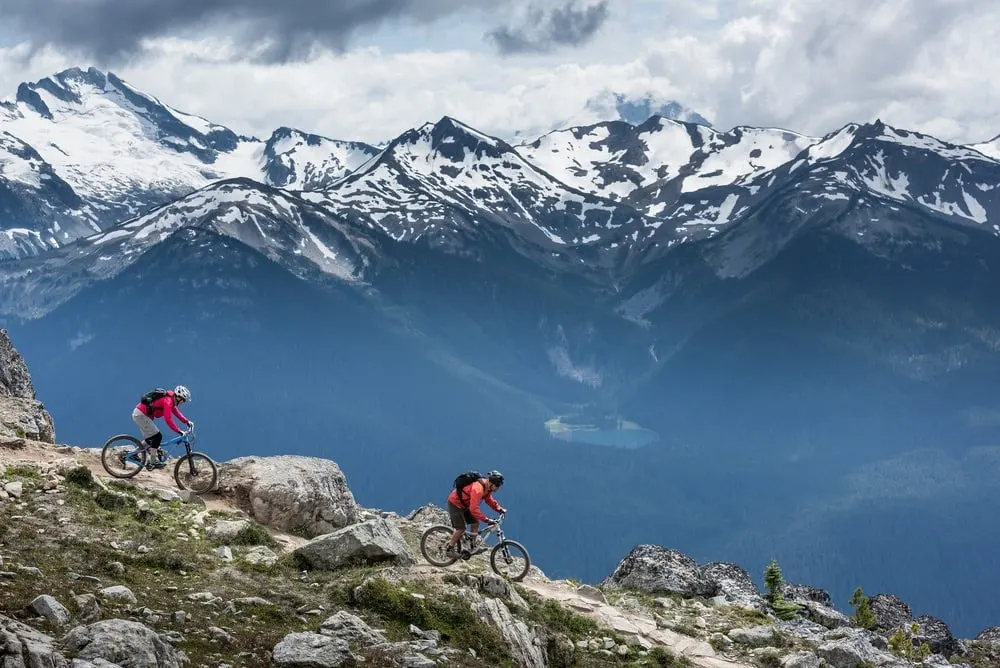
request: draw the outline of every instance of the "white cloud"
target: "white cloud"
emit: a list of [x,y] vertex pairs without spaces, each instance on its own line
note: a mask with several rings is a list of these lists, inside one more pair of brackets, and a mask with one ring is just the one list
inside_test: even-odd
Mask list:
[[[608,22],[588,47],[502,59],[488,49],[448,49],[460,41],[441,25],[440,49],[414,51],[360,47],[339,55],[323,53],[306,62],[267,65],[242,62],[237,48],[221,40],[196,42],[165,38],[151,43],[142,57],[115,71],[132,84],[185,111],[198,114],[242,132],[266,136],[277,125],[288,125],[338,138],[380,141],[428,120],[450,114],[486,132],[510,136],[516,130],[539,132],[565,119],[589,120],[578,115],[589,97],[609,89],[634,94],[649,92],[684,103],[724,128],[743,124],[785,127],[814,135],[829,132],[851,121],[882,120],[958,142],[980,141],[1000,133],[1000,86],[991,69],[1000,54],[1000,4],[989,0],[844,0],[834,3],[817,0],[634,0],[628,3],[614,0]],[[24,46],[0,50],[0,90],[11,95],[20,81],[40,78],[70,65],[87,65],[46,49],[26,61]]]

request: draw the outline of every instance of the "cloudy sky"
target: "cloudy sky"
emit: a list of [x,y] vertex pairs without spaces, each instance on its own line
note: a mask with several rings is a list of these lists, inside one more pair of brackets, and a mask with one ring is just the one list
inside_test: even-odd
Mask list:
[[378,142],[425,121],[451,115],[484,131],[505,136],[542,133],[555,125],[596,121],[585,110],[587,101],[614,93],[679,101],[726,130],[735,125],[777,126],[820,136],[851,121],[881,120],[957,142],[983,141],[1000,133],[1000,80],[994,73],[1000,46],[1000,2],[989,0],[495,0],[6,0],[0,4],[0,97],[12,97],[19,82],[38,79],[70,66],[93,66],[112,71],[176,108],[203,116],[241,132],[263,136],[283,124],[333,137]]

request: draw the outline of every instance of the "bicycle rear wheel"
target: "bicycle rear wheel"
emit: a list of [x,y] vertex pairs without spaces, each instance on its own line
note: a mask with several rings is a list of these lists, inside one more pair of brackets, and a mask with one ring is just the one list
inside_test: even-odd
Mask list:
[[520,581],[527,575],[531,564],[529,555],[525,547],[516,541],[505,540],[493,548],[490,555],[490,561],[491,567],[496,574],[515,582]]
[[175,481],[179,489],[191,491],[196,494],[201,494],[211,491],[215,486],[218,479],[217,467],[212,459],[203,453],[193,452],[179,458],[175,466],[174,475]]
[[421,552],[427,562],[436,567],[444,567],[449,566],[458,560],[458,556],[449,556],[445,554],[445,549],[454,530],[450,527],[439,525],[431,527],[424,532],[420,541]]
[[142,443],[136,438],[126,434],[122,434],[113,437],[106,442],[102,449],[101,456],[102,465],[108,474],[116,478],[125,479],[134,477],[143,469],[146,463],[146,451],[142,449]]

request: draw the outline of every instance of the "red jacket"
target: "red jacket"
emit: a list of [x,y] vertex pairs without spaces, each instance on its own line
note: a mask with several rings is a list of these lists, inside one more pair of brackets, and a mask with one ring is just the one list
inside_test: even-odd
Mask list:
[[152,419],[160,418],[164,418],[167,424],[172,430],[178,434],[184,433],[176,426],[171,416],[175,416],[179,419],[186,425],[190,424],[189,420],[179,411],[175,402],[173,392],[171,392],[151,403],[148,407],[144,404],[140,402],[136,407],[141,412]]
[[500,512],[501,505],[493,498],[492,493],[487,493],[483,480],[479,480],[471,483],[462,489],[462,499],[467,499],[469,503],[463,503],[458,494],[458,490],[453,489],[448,498],[449,502],[461,508],[468,508],[472,516],[479,521],[485,522],[487,519],[480,509],[480,503],[485,501],[493,510]]

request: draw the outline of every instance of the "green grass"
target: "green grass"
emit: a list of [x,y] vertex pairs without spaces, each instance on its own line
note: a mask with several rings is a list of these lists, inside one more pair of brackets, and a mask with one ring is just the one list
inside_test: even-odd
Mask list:
[[[360,609],[376,615],[385,622],[397,637],[407,637],[409,625],[413,624],[424,630],[435,629],[442,633],[442,640],[462,649],[472,649],[481,657],[489,657],[492,666],[514,666],[513,658],[507,645],[498,631],[484,622],[465,600],[456,595],[448,593],[433,593],[414,583],[408,583],[406,588],[394,585],[383,578],[376,577],[369,580],[362,588],[362,594],[356,603]],[[422,598],[414,597],[413,593],[422,594]]]
[[228,542],[230,545],[251,546],[265,546],[270,548],[274,548],[278,546],[277,542],[269,532],[262,526],[256,523],[252,523],[242,529]]
[[32,465],[21,464],[6,467],[5,478],[10,479],[18,478],[30,480],[41,480],[42,477],[39,469]]

